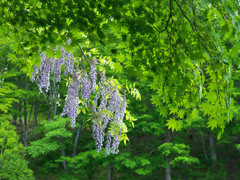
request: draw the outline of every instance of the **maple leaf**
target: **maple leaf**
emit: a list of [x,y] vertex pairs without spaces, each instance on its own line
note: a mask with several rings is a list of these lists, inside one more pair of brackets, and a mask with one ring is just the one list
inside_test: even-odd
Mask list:
[[160,115],[163,115],[161,116],[167,118],[168,113],[168,109],[165,107],[161,107],[160,111]]
[[169,119],[171,120],[167,120],[167,122],[166,126],[168,126],[168,129],[172,129],[172,131],[173,131],[178,128],[178,126],[177,128],[178,123],[175,119],[171,118]]
[[124,54],[118,54],[117,57],[116,57],[119,62],[124,62],[125,61],[125,57]]
[[181,109],[180,111],[179,109],[178,116],[179,118],[183,119],[185,114],[185,110]]
[[192,114],[191,115],[192,119],[194,119],[195,120],[198,116],[198,108],[197,110],[196,108],[192,110]]
[[175,106],[171,106],[170,109],[170,114],[173,114],[177,112],[178,110],[179,109]]
[[218,124],[217,120],[213,119],[211,119],[207,122],[208,126],[209,127],[210,127],[212,131],[215,127],[216,129]]

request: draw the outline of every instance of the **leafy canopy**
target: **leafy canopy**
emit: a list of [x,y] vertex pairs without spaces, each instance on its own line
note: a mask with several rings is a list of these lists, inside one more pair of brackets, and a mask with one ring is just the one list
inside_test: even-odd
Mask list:
[[73,41],[73,46],[83,42],[87,39],[96,44],[96,46],[100,43],[105,44],[108,51],[112,51],[111,44],[116,46],[115,51],[116,63],[114,68],[121,73],[123,66],[130,76],[134,76],[143,81],[147,81],[156,93],[152,98],[153,104],[160,109],[161,117],[166,118],[168,128],[174,130],[181,129],[184,119],[193,120],[200,115],[206,116],[208,127],[212,129],[219,128],[219,138],[224,130],[225,124],[232,120],[232,107],[234,103],[231,97],[232,81],[232,62],[239,60],[239,15],[239,0],[218,0],[204,1],[200,0],[190,1],[170,0],[156,1],[143,0],[120,1],[102,0],[98,1],[86,0],[79,2],[63,0],[41,2],[34,0],[26,2],[22,0],[3,1],[0,4],[1,17],[0,22],[5,25],[5,32],[15,40],[16,44],[12,49],[26,59],[17,58],[15,54],[9,55],[10,59],[22,65],[22,70],[30,73],[28,67],[39,62],[39,51],[53,48],[57,45],[62,45],[68,37]]

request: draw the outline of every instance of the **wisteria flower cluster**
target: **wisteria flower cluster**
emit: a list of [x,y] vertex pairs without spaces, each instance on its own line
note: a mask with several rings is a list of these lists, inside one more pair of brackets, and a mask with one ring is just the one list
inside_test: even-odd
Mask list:
[[[65,75],[66,77],[69,73],[69,75],[73,75],[74,69],[74,57],[72,53],[72,52],[65,51],[64,47],[61,47],[60,49],[61,53],[61,57],[59,58],[53,57],[55,58],[47,57],[47,55],[45,53],[41,52],[40,54],[41,58],[41,62],[40,66],[35,66],[34,64],[34,70],[31,81],[36,81],[38,84],[39,90],[41,94],[42,92],[42,88],[45,88],[47,92],[48,91],[50,83],[49,81],[50,75],[51,72],[55,73],[56,77],[56,82],[60,82],[61,68],[63,64],[65,68],[64,76]],[[37,74],[37,78],[36,76]]]
[[[124,115],[126,107],[126,97],[122,97],[117,87],[106,80],[105,73],[98,73],[96,67],[98,63],[96,58],[93,58],[91,65],[89,75],[86,70],[87,69],[77,70],[74,66],[74,57],[72,52],[65,51],[64,47],[60,47],[61,54],[61,58],[49,58],[46,54],[41,52],[41,65],[38,67],[34,65],[34,71],[32,81],[36,80],[38,84],[41,93],[43,88],[44,88],[48,91],[50,83],[49,79],[51,73],[55,74],[55,81],[60,83],[61,77],[61,69],[64,65],[64,76],[70,75],[71,79],[68,86],[68,90],[63,110],[60,117],[67,115],[71,120],[71,126],[74,127],[78,113],[79,103],[79,92],[81,87],[81,97],[84,101],[86,106],[88,106],[93,112],[93,138],[95,139],[96,145],[98,152],[102,149],[104,142],[105,134],[107,134],[106,141],[106,154],[109,155],[110,153],[117,154],[118,152],[118,147],[121,140],[121,134],[123,122]],[[101,74],[100,80],[98,83],[98,89],[95,93],[97,84],[98,74]],[[91,95],[95,97],[91,101]]]
[[[102,74],[101,79],[100,85],[99,83],[100,89],[100,94],[99,92],[97,93],[93,102],[93,137],[95,140],[98,151],[99,152],[103,146],[104,139],[105,135],[106,132],[107,134],[106,147],[106,154],[109,155],[110,153],[117,154],[118,152],[118,147],[121,140],[121,130],[123,122],[123,119],[126,108],[126,97],[122,98],[116,86],[110,85],[106,82],[106,79],[105,74]],[[101,94],[101,99],[100,104],[98,108],[96,108],[97,104],[97,100],[95,99],[98,99]],[[109,128],[108,132],[107,128]]]
[[68,87],[68,91],[64,106],[63,111],[61,114],[61,117],[67,114],[68,117],[71,118],[71,126],[74,127],[76,122],[78,106],[79,102],[79,91],[80,81],[77,76],[76,74],[75,74],[70,83]]

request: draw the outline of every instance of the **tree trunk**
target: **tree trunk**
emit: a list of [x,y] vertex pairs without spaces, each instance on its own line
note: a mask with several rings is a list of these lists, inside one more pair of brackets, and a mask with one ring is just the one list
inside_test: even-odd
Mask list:
[[114,168],[111,164],[108,164],[108,180],[113,180]]
[[18,107],[18,103],[16,102],[14,102],[13,109],[14,109],[13,116],[13,121],[12,123],[16,128],[17,124],[17,115]]
[[30,110],[29,115],[28,121],[26,121],[25,129],[24,138],[24,145],[26,148],[27,144],[27,143],[29,131],[30,122],[33,108],[34,104],[35,103],[33,103]]
[[38,99],[36,98],[34,105],[34,112],[33,123],[33,127],[37,126],[37,117],[38,103]]
[[[66,160],[63,160],[63,165],[65,173],[67,170],[67,165]],[[61,149],[61,156],[65,157],[65,150],[63,149]]]
[[[65,160],[63,160],[62,164],[63,162],[63,166],[65,173],[67,169],[67,164]],[[63,147],[61,149],[61,156],[64,157],[65,157],[65,151]],[[63,141],[61,136],[58,137],[58,138],[61,145],[63,145]]]
[[[166,164],[165,171],[165,180],[171,180],[171,166],[170,165],[171,161],[170,157],[166,156],[165,157]],[[166,135],[165,142],[166,143],[170,143],[171,139],[171,133],[169,130]]]
[[214,169],[217,165],[217,155],[215,150],[214,141],[211,131],[209,134],[209,143],[210,147],[211,157],[212,163],[211,165]]
[[79,125],[78,129],[77,127],[77,132],[74,143],[72,156],[73,158],[76,154],[76,150],[78,142],[79,137],[81,130],[81,125]]
[[[57,94],[56,79],[56,75],[54,75],[53,86],[50,86],[50,97],[52,110],[54,121],[56,121],[55,117],[57,113]],[[63,166],[65,173],[67,170],[67,164],[66,160],[63,160]],[[65,151],[64,146],[62,146],[61,150],[61,156],[64,157],[65,157]],[[62,145],[63,145],[63,141],[62,137],[60,136],[57,138],[59,139],[59,143]],[[50,108],[49,100],[49,96],[47,96],[48,98],[48,112]],[[50,119],[50,116],[47,117]]]
[[23,99],[24,108],[23,106],[24,112],[24,128],[23,143],[26,148],[27,142],[27,104],[26,99]]
[[168,159],[167,164],[165,170],[165,180],[171,180],[171,173],[170,162]]
[[201,139],[203,147],[203,149],[206,160],[208,160],[208,157],[206,151],[204,139],[204,135],[205,134],[201,135]]
[[46,100],[47,102],[47,120],[50,121],[50,109],[49,98],[48,95]]
[[20,132],[20,137],[22,143],[23,132],[23,128],[22,115],[22,100],[20,97],[19,104],[19,122],[20,128],[19,126]]

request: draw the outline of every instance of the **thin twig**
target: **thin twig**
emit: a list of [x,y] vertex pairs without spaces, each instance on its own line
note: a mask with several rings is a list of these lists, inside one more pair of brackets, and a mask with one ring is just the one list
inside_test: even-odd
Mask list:
[[83,50],[81,46],[79,45],[81,51],[86,60],[86,61],[88,64],[90,68],[91,66],[88,59]]
[[172,0],[170,0],[170,13],[165,27],[161,32],[160,30],[160,33],[165,32],[163,31],[167,30],[168,25],[170,20],[172,16]]

